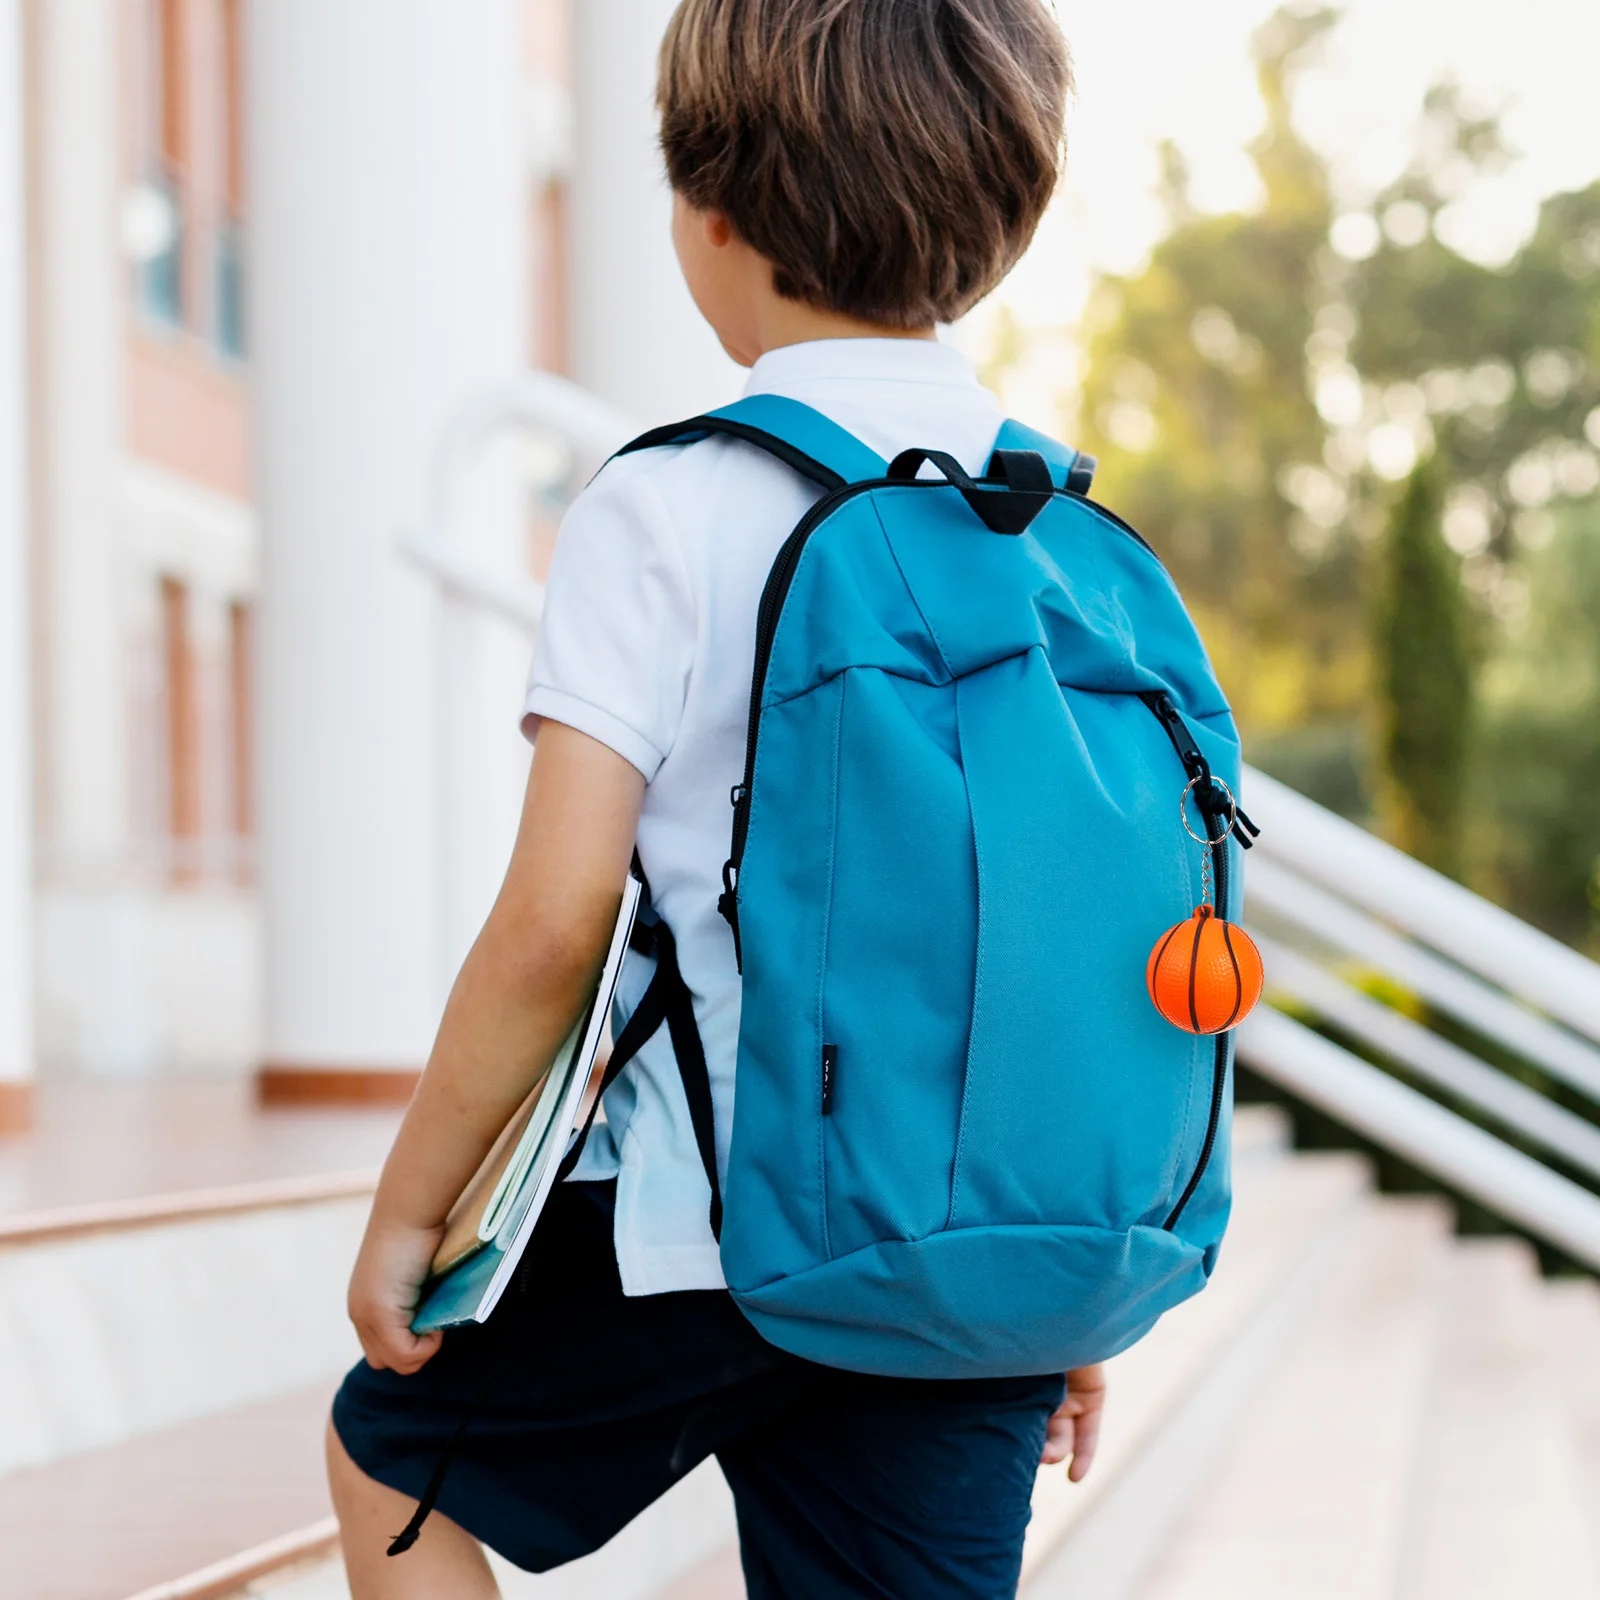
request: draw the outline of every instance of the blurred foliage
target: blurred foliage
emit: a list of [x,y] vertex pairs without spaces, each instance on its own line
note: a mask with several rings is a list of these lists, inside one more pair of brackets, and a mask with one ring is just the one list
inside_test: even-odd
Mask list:
[[1402,849],[1442,871],[1458,873],[1467,779],[1468,732],[1472,709],[1471,671],[1467,656],[1463,590],[1459,560],[1445,544],[1442,532],[1441,464],[1432,457],[1414,469],[1383,542],[1375,634],[1380,756],[1386,781],[1382,798],[1387,833]]
[[1265,198],[1251,213],[1204,217],[1193,210],[1180,154],[1163,150],[1164,194],[1171,227],[1139,274],[1103,280],[1088,307],[1087,361],[1078,441],[1102,460],[1098,492],[1152,538],[1198,618],[1241,718],[1252,728],[1285,729],[1356,706],[1364,692],[1367,670],[1359,566],[1345,550],[1308,563],[1284,535],[1292,512],[1278,485],[1296,464],[1319,459],[1325,431],[1307,381],[1307,349],[1326,295],[1320,266],[1334,213],[1328,172],[1292,126],[1292,91],[1296,68],[1335,19],[1328,11],[1276,18],[1258,38],[1259,76],[1268,124],[1251,148]]
[[[1534,233],[1504,266],[1484,266],[1453,249],[1464,201],[1511,162],[1496,116],[1472,110],[1452,85],[1436,86],[1420,108],[1413,156],[1398,178],[1364,208],[1345,214],[1328,163],[1295,128],[1295,87],[1338,20],[1338,10],[1294,6],[1268,19],[1253,40],[1266,125],[1251,147],[1261,198],[1246,212],[1205,216],[1193,205],[1180,151],[1160,151],[1167,232],[1138,272],[1102,279],[1087,306],[1076,441],[1102,458],[1097,493],[1150,537],[1191,605],[1243,727],[1251,758],[1346,815],[1378,819],[1398,839],[1569,940],[1594,936],[1600,743],[1595,631],[1600,502],[1600,184],[1545,200]],[[1481,683],[1472,774],[1462,778],[1467,677]],[[1451,821],[1443,791],[1466,799],[1465,817]],[[1396,582],[1411,584],[1408,623]]]
[[1487,887],[1499,898],[1553,933],[1600,956],[1600,504],[1592,501],[1561,513],[1551,544],[1526,558],[1530,587],[1528,612],[1501,632],[1480,674],[1479,847]]

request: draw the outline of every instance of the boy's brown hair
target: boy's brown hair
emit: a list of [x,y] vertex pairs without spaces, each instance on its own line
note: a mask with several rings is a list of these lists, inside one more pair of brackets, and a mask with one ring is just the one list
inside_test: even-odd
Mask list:
[[954,320],[999,283],[1029,243],[1059,177],[1071,70],[1067,45],[1043,0],[682,0],[662,45],[658,91],[662,145],[670,184],[695,208],[721,211],[744,240],[773,264],[775,289],[786,297],[884,326],[916,328]]

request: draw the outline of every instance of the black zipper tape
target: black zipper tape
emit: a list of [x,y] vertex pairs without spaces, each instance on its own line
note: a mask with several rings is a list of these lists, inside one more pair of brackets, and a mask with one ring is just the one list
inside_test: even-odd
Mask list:
[[[1201,812],[1211,851],[1217,916],[1227,919],[1229,884],[1228,841],[1230,830],[1226,800],[1213,789],[1211,768],[1168,692],[1154,691],[1139,695],[1167,733],[1186,772],[1196,784],[1197,797],[1202,795]],[[1210,1100],[1206,1130],[1196,1165],[1178,1200],[1162,1225],[1165,1232],[1174,1230],[1209,1168],[1220,1128],[1230,1054],[1230,1031],[1216,1035]],[[1231,831],[1247,849],[1260,831],[1235,805]]]

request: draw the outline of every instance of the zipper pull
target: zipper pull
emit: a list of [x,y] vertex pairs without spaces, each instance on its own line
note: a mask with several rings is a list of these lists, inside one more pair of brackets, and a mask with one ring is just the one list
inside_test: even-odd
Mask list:
[[825,1044],[822,1050],[821,1112],[825,1116],[831,1115],[833,1108],[838,1050],[837,1045]]
[[742,949],[740,933],[737,897],[737,882],[738,870],[731,857],[725,864],[723,870],[723,893],[718,897],[717,908],[730,927],[735,949],[736,969],[742,976]]
[[1236,806],[1233,832],[1241,847],[1247,850],[1253,847],[1254,842],[1259,836],[1261,830],[1241,808]]

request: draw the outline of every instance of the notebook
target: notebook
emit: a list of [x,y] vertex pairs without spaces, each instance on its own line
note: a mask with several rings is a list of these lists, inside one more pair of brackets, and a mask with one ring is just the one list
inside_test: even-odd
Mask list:
[[603,968],[581,1014],[548,1067],[495,1144],[451,1212],[411,1326],[416,1333],[487,1319],[513,1276],[554,1183],[559,1166],[593,1113],[605,1070],[599,1050],[643,890],[639,879],[630,873]]

